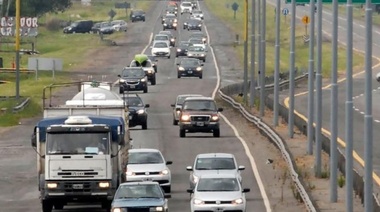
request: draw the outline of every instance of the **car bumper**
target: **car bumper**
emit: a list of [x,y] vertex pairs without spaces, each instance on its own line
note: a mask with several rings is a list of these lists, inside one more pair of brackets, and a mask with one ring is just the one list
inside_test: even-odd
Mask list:
[[167,26],[163,26],[163,28],[168,29],[176,29],[177,27],[178,26],[170,25],[165,25]]
[[192,203],[191,204],[191,211],[194,212],[205,212],[203,211],[212,212],[221,212],[226,211],[241,212],[245,212],[245,204],[236,205],[230,204],[218,204],[220,205],[214,204],[210,204],[196,205]]
[[193,55],[189,55],[188,53],[187,57],[191,58],[195,58],[200,60],[204,60],[206,57],[207,56]]
[[122,85],[124,88],[124,90],[133,91],[143,90],[147,87],[147,83],[146,82],[142,83],[144,82],[141,82],[137,84],[122,84]]
[[202,28],[203,27],[195,26],[187,26],[187,29],[190,30],[201,30]]
[[157,52],[153,53],[152,51],[152,55],[159,57],[163,57],[170,56],[170,53],[168,52]]
[[178,71],[178,75],[183,76],[190,76],[197,77],[202,76],[203,71],[202,73],[202,71],[190,70],[192,71],[188,70],[184,70],[186,71]]
[[129,127],[131,127],[144,124],[145,122],[146,124],[147,118],[147,114],[139,114],[135,113],[133,114],[129,114]]
[[210,131],[219,129],[219,122],[198,122],[192,121],[190,122],[180,122],[179,125],[181,130],[186,130],[189,132],[210,132]]
[[170,175],[137,175],[133,176],[126,176],[127,179],[125,180],[128,182],[133,182],[150,181],[157,182],[161,185],[159,186],[170,186],[171,184],[171,179]]
[[182,51],[178,52],[177,50],[176,55],[179,56],[186,56],[187,54],[187,52],[186,51]]
[[145,17],[138,16],[130,18],[134,21],[141,21],[145,20]]

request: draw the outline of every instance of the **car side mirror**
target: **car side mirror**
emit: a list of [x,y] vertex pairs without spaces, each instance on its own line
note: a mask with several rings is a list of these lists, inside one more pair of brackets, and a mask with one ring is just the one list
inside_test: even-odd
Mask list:
[[120,77],[118,78],[121,78],[121,75],[120,74],[116,76]]
[[218,108],[218,112],[222,112],[223,110],[223,108]]
[[250,189],[248,188],[244,188],[242,192],[245,193],[251,192],[250,191]]
[[187,193],[194,193],[193,189],[187,189],[187,191],[186,189]]
[[241,170],[245,170],[245,166],[240,166],[239,165],[238,170],[243,171]]
[[201,65],[202,66],[204,66],[203,62]]
[[169,106],[174,107],[175,107],[175,104],[172,104]]
[[149,108],[150,106],[150,104],[145,104],[145,108]]
[[165,194],[164,197],[167,198],[171,198],[171,194]]
[[187,166],[186,169],[188,171],[193,171],[193,170],[192,166]]
[[181,111],[181,108],[176,108],[176,111]]
[[168,161],[167,160],[166,165],[170,165],[174,163],[172,161]]
[[34,132],[33,135],[31,137],[31,145],[32,147],[36,147],[37,146],[36,135]]

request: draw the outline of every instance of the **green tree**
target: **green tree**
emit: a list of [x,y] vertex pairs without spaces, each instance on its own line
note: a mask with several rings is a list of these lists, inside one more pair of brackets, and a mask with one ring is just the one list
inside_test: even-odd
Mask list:
[[[72,5],[71,0],[30,0],[24,1],[26,0],[20,0],[21,4],[21,16],[39,17],[47,13],[53,12],[52,13],[62,12],[69,8]],[[6,16],[15,16],[15,0],[4,0],[3,3],[2,13]]]

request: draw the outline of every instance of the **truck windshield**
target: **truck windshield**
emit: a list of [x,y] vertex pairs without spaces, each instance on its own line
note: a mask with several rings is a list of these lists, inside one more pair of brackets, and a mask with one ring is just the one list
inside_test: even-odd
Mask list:
[[46,141],[47,154],[53,155],[54,154],[109,154],[109,137],[110,137],[108,133],[101,132],[97,133],[97,132],[86,133],[82,132],[78,133],[74,132],[69,133],[65,132],[66,133],[48,133]]

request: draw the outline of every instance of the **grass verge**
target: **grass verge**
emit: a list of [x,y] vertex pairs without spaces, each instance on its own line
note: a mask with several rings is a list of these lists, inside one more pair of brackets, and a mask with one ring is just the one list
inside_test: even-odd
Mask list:
[[[53,81],[51,72],[40,72],[36,82],[34,74],[21,74],[20,89],[20,96],[31,96],[31,102],[26,109],[18,113],[12,113],[12,108],[18,103],[13,100],[0,101],[0,108],[8,108],[7,113],[0,114],[0,127],[18,124],[21,118],[26,118],[35,116],[41,114],[41,108],[42,90],[44,86],[53,83],[65,82],[69,79],[67,73],[86,60],[90,57],[90,53],[97,49],[104,47],[105,45],[97,35],[89,34],[63,34],[61,29],[54,31],[47,30],[47,24],[49,20],[56,19],[67,21],[72,21],[85,19],[97,21],[105,21],[109,20],[108,13],[112,8],[116,13],[115,19],[122,19],[128,21],[127,11],[113,8],[116,1],[104,2],[97,1],[90,6],[84,6],[79,3],[74,3],[72,7],[63,13],[55,14],[47,14],[39,19],[39,35],[35,38],[22,38],[22,42],[34,42],[35,49],[41,53],[36,57],[62,58],[64,72],[58,73]],[[1,96],[15,96],[15,78],[14,74],[8,74],[0,73],[0,81],[6,81],[9,83],[0,84]],[[15,52],[2,52],[1,56],[3,59],[5,68],[11,68],[15,56]],[[136,8],[140,8],[146,11],[151,6],[151,1],[139,1],[134,3]],[[28,58],[34,56],[26,55],[21,55],[20,68],[27,68]],[[14,50],[14,43],[10,44],[1,44],[0,49],[10,51]],[[108,36],[111,39],[117,39],[125,34],[121,32]],[[31,49],[31,44],[22,44],[20,49]],[[14,38],[1,38],[1,41],[6,41],[14,42]]]
[[[358,20],[365,21],[365,11],[364,6],[363,8],[361,4],[354,4],[353,9],[353,18]],[[380,25],[380,13],[375,12],[375,8],[373,8],[373,24],[378,25]],[[340,4],[338,10],[339,14],[344,16],[345,18],[346,16],[346,8],[347,8],[345,4]],[[331,4],[324,5],[324,7],[332,11],[333,7]]]
[[[244,0],[235,0],[240,5],[236,15],[236,19],[234,19],[233,11],[231,8],[231,2],[228,0],[220,0],[216,1],[205,1],[208,10],[221,20],[236,34],[238,34],[243,38],[244,14]],[[266,18],[267,18],[266,29],[266,72],[268,76],[273,74],[275,57],[275,15],[273,6],[267,5]],[[308,58],[309,44],[304,44],[303,37],[305,33],[305,27],[299,19],[297,20],[296,35],[295,65],[300,70],[308,70]],[[280,43],[281,47],[280,52],[280,66],[281,72],[285,72],[289,70],[290,40],[290,21],[289,16],[286,20],[282,14],[281,19],[281,34]],[[331,70],[331,42],[325,37],[322,48],[322,69],[324,77],[329,77]],[[338,69],[341,73],[345,71],[346,61],[346,50],[341,46],[338,51]],[[354,69],[363,67],[364,61],[364,55],[355,52],[353,63]],[[243,64],[243,46],[241,45],[235,47],[238,55],[241,60],[241,64]]]

